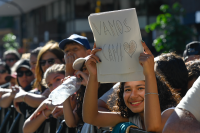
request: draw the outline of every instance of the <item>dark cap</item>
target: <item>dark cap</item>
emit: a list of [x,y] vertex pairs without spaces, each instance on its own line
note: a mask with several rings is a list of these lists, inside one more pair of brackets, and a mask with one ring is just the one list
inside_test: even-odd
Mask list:
[[16,72],[19,68],[23,67],[28,69],[31,70],[31,69],[30,65],[29,60],[25,59],[22,59],[18,61],[17,60],[16,65],[17,65],[14,71]]
[[200,55],[200,42],[196,41],[194,41],[186,45],[186,48],[183,54],[184,59],[189,56],[192,55]]
[[72,35],[68,38],[64,39],[59,43],[59,47],[63,50],[64,50],[66,44],[67,44],[71,42],[75,42],[82,45],[87,49],[90,49],[89,41],[88,41],[87,37],[82,36],[75,34]]

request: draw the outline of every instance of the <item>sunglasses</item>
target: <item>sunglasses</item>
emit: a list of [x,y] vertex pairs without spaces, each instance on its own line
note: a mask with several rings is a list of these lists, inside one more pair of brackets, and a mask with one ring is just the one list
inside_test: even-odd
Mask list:
[[0,74],[4,74],[6,71],[7,70],[0,70]]
[[13,58],[7,58],[9,59],[4,59],[5,63],[6,61],[10,62],[14,62],[16,60]]
[[41,66],[45,66],[45,65],[47,61],[49,65],[53,65],[55,62],[55,58],[51,58],[46,60],[41,60],[40,62]]
[[19,77],[23,77],[24,73],[26,76],[32,76],[34,74],[29,70],[25,71],[17,71],[17,76]]

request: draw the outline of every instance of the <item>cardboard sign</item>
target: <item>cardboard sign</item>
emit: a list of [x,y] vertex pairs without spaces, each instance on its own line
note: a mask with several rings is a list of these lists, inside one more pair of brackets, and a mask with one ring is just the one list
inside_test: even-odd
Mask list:
[[136,11],[133,7],[132,9],[128,9],[108,12],[98,13],[92,14],[88,17],[89,23],[93,33],[97,48],[102,48],[102,51],[95,53],[100,58],[102,62],[97,64],[98,82],[124,82],[131,81],[144,80],[143,69],[139,62],[139,55],[143,52],[143,48],[141,42],[142,39],[138,22]]

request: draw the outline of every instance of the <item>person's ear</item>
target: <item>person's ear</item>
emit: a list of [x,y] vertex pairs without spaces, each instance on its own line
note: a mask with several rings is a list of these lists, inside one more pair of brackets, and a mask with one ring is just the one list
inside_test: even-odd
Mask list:
[[91,51],[89,48],[88,50],[86,50],[87,55],[90,55]]

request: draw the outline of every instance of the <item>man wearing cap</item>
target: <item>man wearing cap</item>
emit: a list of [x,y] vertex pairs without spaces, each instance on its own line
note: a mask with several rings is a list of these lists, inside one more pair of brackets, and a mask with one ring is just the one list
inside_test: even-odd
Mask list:
[[192,61],[190,60],[200,59],[200,42],[196,41],[194,41],[186,45],[186,48],[183,54],[183,55],[185,62]]
[[59,47],[63,50],[65,54],[64,56],[66,67],[66,76],[73,75],[75,71],[72,66],[74,61],[78,58],[83,57],[85,57],[90,54],[91,51],[89,43],[87,38],[76,34],[71,35],[70,37],[63,40],[59,43]]

